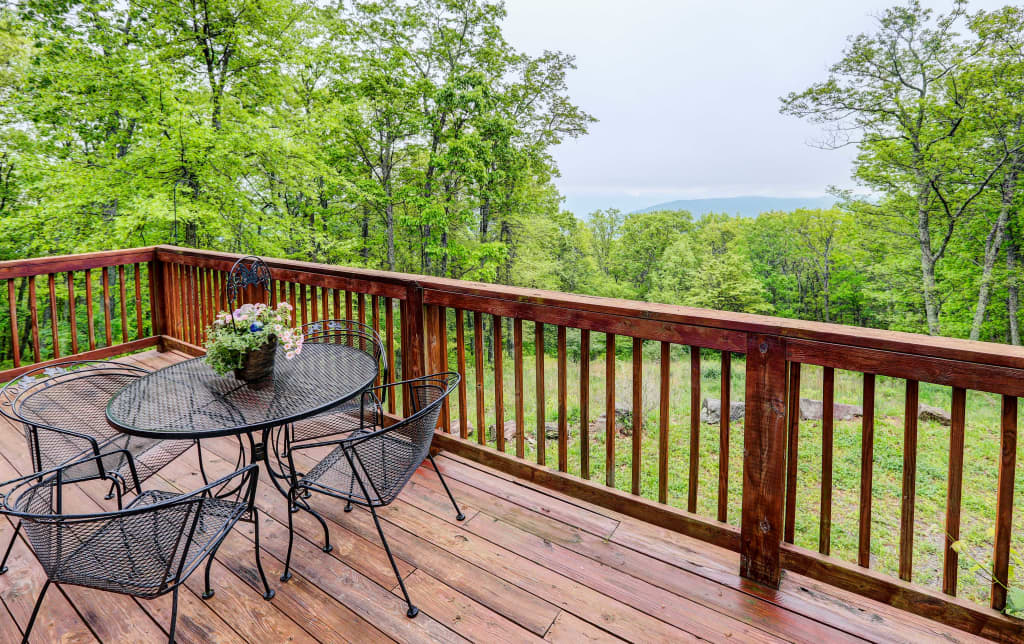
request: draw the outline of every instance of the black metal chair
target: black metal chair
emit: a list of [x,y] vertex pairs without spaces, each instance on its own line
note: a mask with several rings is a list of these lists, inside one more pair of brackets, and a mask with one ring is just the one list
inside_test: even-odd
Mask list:
[[[109,398],[133,380],[149,372],[135,365],[114,361],[66,361],[50,366],[31,370],[12,380],[0,390],[0,412],[23,427],[34,471],[40,472],[88,456],[99,456],[103,451],[112,454],[89,465],[64,473],[69,480],[78,481],[100,478],[112,481],[108,498],[117,497],[120,508],[122,495],[131,490],[132,478],[128,476],[130,464],[137,468],[139,480],[144,481],[195,444],[204,481],[207,477],[202,466],[202,454],[198,441],[149,439],[127,435],[113,429],[106,420],[105,411]],[[7,571],[6,562],[19,530],[18,525],[0,563],[0,575]],[[132,454],[132,463],[122,457],[122,453]]]
[[[459,383],[459,373],[447,372],[404,381],[394,385],[405,387],[412,403],[412,415],[387,427],[381,427],[382,416],[375,392],[385,386],[370,388],[364,392],[358,416],[361,424],[346,437],[325,441],[293,443],[286,454],[288,470],[294,474],[288,496],[291,503],[311,512],[303,494],[314,492],[345,500],[345,512],[350,511],[353,504],[368,507],[408,606],[407,615],[414,618],[419,610],[412,603],[383,532],[375,508],[390,504],[398,495],[415,471],[426,458],[430,460],[461,521],[464,517],[429,451],[443,401]],[[297,475],[294,460],[295,451],[333,445],[333,450],[306,474]],[[290,579],[290,563],[294,534],[292,515],[289,511],[289,542],[282,581]],[[325,551],[330,549],[329,532],[321,520],[325,531]]]
[[[189,493],[141,489],[131,454],[124,450],[116,450],[3,483],[1,513],[17,518],[23,526],[29,543],[47,576],[23,635],[23,643],[27,641],[50,584],[70,584],[149,599],[173,592],[169,642],[174,642],[180,585],[206,560],[206,597],[214,594],[210,587],[210,564],[225,535],[240,520],[252,520],[255,525],[255,557],[267,600],[273,596],[260,561],[258,511],[254,505],[259,466],[252,464]],[[127,463],[133,489],[139,490],[138,497],[117,511],[75,514],[65,513],[65,486],[80,479],[80,471],[90,468],[104,472],[104,460],[114,457]],[[213,496],[213,489],[233,488],[224,497]]]
[[[293,423],[285,434],[285,450],[292,443],[324,438],[334,435],[348,433],[359,429],[365,425],[364,420],[378,422],[381,406],[386,400],[387,388],[382,388],[380,398],[372,391],[372,406],[366,406],[367,417],[363,419],[364,400],[354,398],[327,412]],[[389,374],[384,344],[372,327],[354,320],[336,319],[324,319],[301,326],[304,343],[326,343],[346,345],[369,356],[381,365],[382,382],[386,382]]]

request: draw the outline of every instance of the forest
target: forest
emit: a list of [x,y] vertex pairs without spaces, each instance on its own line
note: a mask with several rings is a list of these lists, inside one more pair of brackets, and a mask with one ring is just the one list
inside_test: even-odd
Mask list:
[[1024,168],[1024,9],[975,12],[959,1],[940,16],[912,1],[880,14],[873,32],[854,36],[822,81],[780,98],[782,113],[820,123],[822,147],[856,146],[855,191],[837,194],[835,209],[769,213],[753,218],[674,211],[630,214],[606,209],[579,217],[561,208],[553,146],[585,135],[594,117],[573,102],[566,82],[575,60],[559,50],[532,56],[516,50],[502,35],[503,3],[478,0],[349,2],[181,0],[32,0],[0,7],[0,260],[164,243],[670,303],[1020,344],[1021,173]]

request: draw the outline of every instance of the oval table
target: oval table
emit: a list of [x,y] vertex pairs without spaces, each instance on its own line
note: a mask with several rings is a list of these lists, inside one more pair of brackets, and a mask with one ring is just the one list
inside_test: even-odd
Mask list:
[[[263,463],[275,486],[287,499],[287,493],[276,480],[281,477],[271,467],[266,447],[267,435],[270,429],[328,411],[360,395],[378,377],[379,365],[373,357],[355,347],[337,343],[305,343],[300,354],[290,361],[279,346],[272,377],[251,385],[235,379],[232,375],[218,376],[202,357],[184,361],[151,373],[128,384],[110,399],[106,409],[107,422],[117,430],[135,436],[166,439],[201,439],[235,435],[240,441],[240,460],[244,459],[242,436],[249,437],[249,463]],[[261,432],[258,438],[252,435]]]

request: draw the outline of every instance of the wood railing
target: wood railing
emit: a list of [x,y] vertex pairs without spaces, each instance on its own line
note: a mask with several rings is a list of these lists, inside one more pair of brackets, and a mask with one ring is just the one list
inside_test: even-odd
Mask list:
[[[558,491],[738,552],[742,576],[775,586],[786,569],[988,637],[1011,640],[1019,635],[1022,623],[1002,615],[1012,542],[1020,543],[1020,475],[1016,473],[1017,398],[1024,396],[1024,351],[1019,347],[552,292],[267,258],[274,281],[271,299],[295,304],[296,322],[335,316],[370,323],[385,339],[392,380],[453,368],[464,376],[458,391],[445,405],[434,445]],[[7,280],[9,334],[16,348],[13,367],[0,372],[0,383],[30,365],[72,355],[102,357],[154,345],[200,354],[207,323],[224,307],[224,275],[238,255],[162,246],[154,248],[0,263],[0,280]],[[951,545],[960,537],[968,390],[996,397],[998,404],[998,475],[990,500],[994,522],[989,607],[958,597],[958,553]],[[925,387],[932,397],[936,385],[949,388],[950,415],[945,473],[945,512],[935,518],[917,515],[919,439],[918,404]],[[941,583],[932,588],[915,581],[915,527],[930,518],[941,523]],[[896,436],[901,461],[879,448],[877,430],[891,425],[876,409],[879,385],[891,389],[903,381],[903,436]],[[899,517],[879,515],[876,464],[901,468]],[[40,275],[48,275],[52,350],[40,341],[35,294],[29,293],[29,315],[15,313]],[[840,457],[860,462],[856,500],[837,506],[834,467]],[[835,556],[835,510],[852,511],[855,504],[856,557]],[[873,562],[872,537],[878,548],[880,521],[898,534],[898,564],[891,575]],[[851,423],[833,421],[840,386],[858,389],[862,411],[854,441],[848,434]],[[820,377],[821,424],[800,426],[801,393]],[[89,271],[102,267],[102,317],[87,294],[84,319],[75,293],[92,288]],[[712,432],[701,426],[704,394],[719,402],[720,416]],[[796,524],[813,519],[817,543],[798,545]],[[91,329],[102,318],[105,343],[85,342],[84,325]],[[800,457],[811,444],[821,457],[802,469]],[[730,404],[744,402],[744,420],[730,423]],[[135,312],[137,339],[128,342],[127,309]],[[390,395],[391,414],[404,406]],[[812,499],[797,494],[818,487]]]
[[0,262],[0,299],[4,305],[0,321],[4,342],[0,342],[0,383],[28,370],[72,357],[83,359],[99,359],[156,345],[158,340],[151,324],[153,313],[150,300],[154,270],[155,248],[141,248],[128,250]]

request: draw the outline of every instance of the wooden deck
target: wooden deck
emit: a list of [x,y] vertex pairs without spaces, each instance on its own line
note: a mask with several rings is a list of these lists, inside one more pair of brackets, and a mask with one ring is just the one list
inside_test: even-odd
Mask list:
[[[260,597],[252,553],[252,527],[241,523],[218,552],[213,579],[216,596],[201,601],[202,574],[194,574],[187,583],[178,622],[179,641],[204,642],[550,641],[567,642],[628,640],[652,642],[706,640],[836,642],[860,640],[893,642],[970,641],[978,638],[929,620],[786,571],[778,591],[739,577],[737,554],[529,484],[444,453],[437,459],[467,517],[458,523],[434,473],[423,466],[396,502],[381,511],[387,534],[420,616],[408,620],[395,580],[368,513],[361,509],[345,514],[340,503],[324,498],[313,501],[331,522],[333,553],[320,551],[321,529],[311,517],[299,512],[292,581],[278,583],[287,538],[285,502],[269,484],[260,486],[262,561],[278,595],[269,603]],[[32,637],[37,642],[149,642],[165,639],[171,597],[145,601],[81,588],[67,587],[47,595]],[[43,580],[43,572],[24,542],[17,542],[8,573],[0,577],[0,642],[17,642]],[[0,417],[0,477],[6,479],[28,470],[28,457],[21,431]],[[201,484],[193,449],[143,486],[188,489]],[[203,444],[211,473],[230,470],[238,444],[228,437]],[[155,369],[185,358],[184,354],[149,351],[127,358]],[[78,498],[84,509],[110,505],[95,494]],[[5,545],[13,526],[4,520],[0,538]]]

